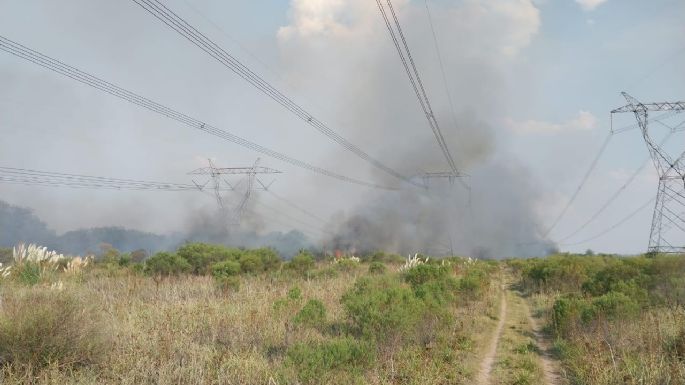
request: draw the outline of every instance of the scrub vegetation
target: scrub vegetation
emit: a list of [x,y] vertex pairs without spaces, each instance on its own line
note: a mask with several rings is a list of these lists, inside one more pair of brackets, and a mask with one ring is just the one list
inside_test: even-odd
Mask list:
[[553,340],[555,353],[562,363],[563,376],[573,384],[685,384],[685,267],[685,258],[681,255],[650,255],[634,257],[596,256],[589,253],[585,255],[557,255],[542,259],[518,260],[509,262],[520,278],[521,288],[530,297],[537,315],[546,325],[546,331]]
[[[183,383],[210,384],[567,384],[685,384],[685,259],[681,256],[654,255],[626,258],[603,255],[556,255],[541,259],[484,261],[461,258],[436,259],[416,254],[408,259],[383,253],[333,258],[303,250],[290,260],[283,260],[272,248],[242,249],[199,243],[187,243],[173,252],[162,252],[143,258],[107,248],[96,258],[67,257],[33,245],[14,249],[0,267],[0,373],[3,384],[160,384]],[[542,334],[532,325],[545,325]],[[558,373],[548,374],[552,366]]]
[[5,263],[4,278],[0,278],[0,370],[3,384],[33,383],[38,384],[159,384],[182,383],[217,384],[422,384],[469,383],[476,373],[482,347],[493,330],[499,302],[501,269],[497,263],[458,258],[435,260],[416,255],[410,267],[402,257],[380,253],[359,257],[328,258],[303,251],[287,262],[271,249],[241,249],[191,242],[172,252],[157,253],[140,262],[109,248],[93,260],[55,255]]

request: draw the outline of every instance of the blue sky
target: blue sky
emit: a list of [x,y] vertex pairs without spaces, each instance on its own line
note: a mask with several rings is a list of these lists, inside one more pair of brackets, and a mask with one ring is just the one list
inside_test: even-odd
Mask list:
[[[685,100],[685,2],[676,0],[641,1],[635,0],[432,0],[431,5],[449,82],[460,118],[474,116],[491,128],[484,139],[476,130],[463,149],[452,135],[455,150],[476,173],[480,165],[491,161],[522,166],[533,193],[534,213],[542,230],[552,222],[575,189],[609,130],[609,110],[624,104],[619,92],[625,90],[644,101]],[[372,1],[329,0],[252,1],[174,0],[168,4],[226,49],[341,132],[383,159],[391,159],[410,143],[432,140]],[[131,2],[69,0],[65,2],[0,0],[0,34],[161,102],[207,120],[251,139],[316,164],[373,179],[379,175],[326,141],[165,28]],[[0,125],[0,161],[2,165],[98,175],[182,181],[209,156],[224,164],[252,164],[257,154],[197,134],[163,119],[3,54],[0,59]],[[16,186],[0,186],[0,199],[31,207],[61,232],[76,227],[115,224],[159,232],[180,231],[197,210],[210,210],[213,202],[186,196],[156,196],[140,193],[54,191]],[[558,240],[578,228],[648,156],[637,129],[614,137],[582,193],[550,236]],[[264,158],[265,165],[284,169],[289,179],[277,182],[282,194],[324,216],[345,214],[367,199],[368,192],[330,182]],[[440,119],[447,126],[449,111],[422,1],[396,1],[411,46]],[[656,182],[651,164],[598,220],[569,241],[581,240],[602,231],[655,194]],[[645,250],[652,211],[648,209],[605,237],[567,249],[633,253]],[[76,216],[72,214],[86,198],[93,209]],[[629,115],[614,123],[622,125],[634,123]],[[487,184],[505,192],[507,187],[488,180]],[[401,136],[393,125],[407,124]],[[670,141],[682,145],[681,135]]]

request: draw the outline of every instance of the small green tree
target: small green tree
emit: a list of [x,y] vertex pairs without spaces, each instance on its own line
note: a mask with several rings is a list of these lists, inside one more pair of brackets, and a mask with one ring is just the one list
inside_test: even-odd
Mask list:
[[321,301],[314,299],[310,299],[295,316],[293,319],[293,324],[319,329],[324,328],[326,321],[326,309],[324,305]]
[[212,266],[212,275],[216,278],[223,278],[227,277],[236,276],[240,274],[241,270],[241,264],[236,261],[229,260],[216,263]]
[[305,251],[301,251],[300,253],[293,257],[291,261],[287,265],[288,268],[294,271],[303,276],[307,274],[314,266],[314,259],[310,252]]
[[259,255],[253,253],[247,252],[241,256],[239,262],[242,272],[246,273],[250,273],[254,274],[263,271],[264,267],[262,260]]
[[199,243],[186,243],[177,250],[177,254],[187,260],[192,267],[193,274],[205,274],[209,273],[212,265],[217,262],[228,260],[239,260],[244,251],[238,249],[228,248],[221,245],[215,245],[197,242]]
[[370,263],[368,271],[369,271],[369,274],[381,274],[385,273],[386,269],[386,267],[384,263],[376,261]]
[[192,266],[182,257],[176,254],[167,252],[159,252],[147,260],[145,266],[145,272],[151,275],[164,276],[178,275],[184,273],[192,272]]

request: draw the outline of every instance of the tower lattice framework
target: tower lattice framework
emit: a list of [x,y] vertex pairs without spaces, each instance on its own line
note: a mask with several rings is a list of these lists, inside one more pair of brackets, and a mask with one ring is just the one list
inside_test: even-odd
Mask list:
[[[674,157],[652,138],[649,131],[649,113],[661,111],[681,112],[685,110],[685,101],[672,102],[643,103],[624,92],[622,94],[629,104],[611,111],[612,114],[630,112],[634,114],[651,157],[658,174],[659,181],[649,240],[648,252],[665,253],[685,253],[685,151]],[[671,127],[672,133],[676,130]]]

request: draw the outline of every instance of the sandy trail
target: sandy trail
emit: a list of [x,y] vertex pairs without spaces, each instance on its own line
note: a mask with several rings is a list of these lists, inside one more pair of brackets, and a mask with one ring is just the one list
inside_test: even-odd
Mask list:
[[552,355],[552,347],[549,341],[545,337],[542,332],[542,330],[536,319],[532,317],[529,307],[524,302],[524,306],[526,306],[526,312],[528,316],[528,320],[531,326],[537,345],[540,350],[540,360],[544,375],[545,385],[563,385],[567,383],[561,378],[558,362]]
[[507,309],[506,293],[503,289],[502,291],[500,313],[497,327],[489,348],[480,366],[480,370],[476,379],[478,385],[487,385],[489,382],[490,375],[497,351],[498,344],[505,324]]

